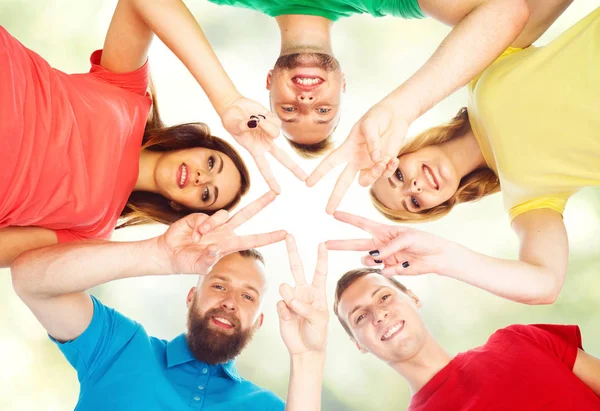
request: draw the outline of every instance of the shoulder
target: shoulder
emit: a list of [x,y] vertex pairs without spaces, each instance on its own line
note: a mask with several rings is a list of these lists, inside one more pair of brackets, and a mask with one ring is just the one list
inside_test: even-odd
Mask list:
[[241,378],[242,389],[247,392],[251,399],[252,405],[260,406],[260,410],[271,411],[283,411],[285,407],[285,402],[277,395],[272,391],[259,386],[243,378]]

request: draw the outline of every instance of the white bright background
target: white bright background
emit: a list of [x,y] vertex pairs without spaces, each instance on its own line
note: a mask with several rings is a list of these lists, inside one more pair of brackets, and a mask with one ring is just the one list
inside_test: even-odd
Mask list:
[[[600,357],[600,315],[600,241],[596,233],[600,225],[600,190],[587,188],[570,200],[565,216],[571,247],[570,270],[561,297],[552,307],[531,307],[512,303],[455,281],[433,275],[401,279],[420,296],[424,304],[422,314],[433,333],[452,354],[482,344],[495,329],[514,323],[543,322],[580,324],[585,348]],[[341,123],[335,135],[338,143],[344,139],[353,124],[366,110],[415,71],[435,49],[449,29],[431,19],[420,21],[356,16],[335,23],[333,47],[345,71],[348,84]],[[11,288],[9,270],[0,273],[0,410],[72,410],[79,394],[76,375]],[[116,1],[79,2],[74,0],[0,0],[0,23],[24,44],[44,56],[53,66],[69,73],[87,71],[89,53],[101,47]],[[243,94],[268,105],[264,79],[279,53],[279,35],[275,20],[252,11],[218,6],[199,0],[186,2],[198,19],[230,76]],[[324,410],[378,410],[405,409],[409,396],[407,386],[397,374],[370,355],[360,355],[332,316],[323,398]],[[323,211],[340,169],[330,174],[314,188],[308,189],[281,166],[271,162],[284,191],[273,204],[238,231],[248,233],[285,229],[296,236],[307,274],[312,276],[318,243],[328,239],[365,237],[359,230],[339,223]],[[185,330],[185,295],[196,279],[188,276],[134,278],[102,286],[93,291],[106,303],[145,325],[150,334],[169,339]],[[260,250],[266,258],[271,287],[264,303],[265,324],[237,363],[243,376],[285,397],[288,374],[288,355],[278,333],[276,307],[278,283],[292,280],[283,242]],[[442,221],[418,226],[487,254],[507,258],[517,257],[517,243],[502,209],[500,194],[474,204],[460,206]],[[214,110],[190,74],[163,44],[155,40],[149,55],[163,118],[169,123],[203,121],[210,125],[214,135],[227,137]],[[467,100],[462,90],[432,109],[412,126],[408,135],[450,119]],[[546,43],[598,6],[593,0],[580,0],[548,31],[538,44]],[[366,190],[355,184],[348,192],[340,209],[385,222],[371,206]],[[330,252],[328,289],[331,302],[336,279],[343,273],[360,265],[360,253]],[[163,233],[165,226],[151,226],[117,231],[112,239],[119,241],[142,239]],[[253,177],[251,192],[243,201],[245,205],[268,190],[250,157],[245,156]],[[319,162],[297,159],[309,173]],[[281,137],[279,145],[290,151]]]

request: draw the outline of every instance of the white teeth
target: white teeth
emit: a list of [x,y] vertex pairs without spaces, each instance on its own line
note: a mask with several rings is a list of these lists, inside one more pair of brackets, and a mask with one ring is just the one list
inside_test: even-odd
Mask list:
[[424,167],[424,172],[430,184],[433,188],[437,189],[438,187],[430,171],[427,167]]
[[215,317],[215,321],[216,320],[224,324],[226,324],[230,326],[232,326],[232,323],[226,319],[221,317]]
[[182,165],[182,169],[180,181],[180,186],[183,186],[187,176],[187,167],[186,167]]
[[298,77],[294,78],[294,80],[296,83],[304,85],[312,85],[317,84],[321,81],[317,78],[303,78]]
[[395,326],[391,328],[384,334],[382,339],[387,339],[400,329],[402,324],[400,323]]

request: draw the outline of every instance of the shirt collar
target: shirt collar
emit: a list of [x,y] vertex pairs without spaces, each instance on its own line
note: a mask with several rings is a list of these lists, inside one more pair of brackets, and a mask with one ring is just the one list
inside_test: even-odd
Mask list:
[[[197,360],[190,351],[184,334],[181,334],[167,343],[166,351],[167,357],[167,367],[169,368],[193,361],[203,364],[205,364]],[[237,371],[235,364],[235,359],[223,364],[218,364],[217,367],[221,367],[228,376],[233,380],[237,382],[242,382],[242,378]]]

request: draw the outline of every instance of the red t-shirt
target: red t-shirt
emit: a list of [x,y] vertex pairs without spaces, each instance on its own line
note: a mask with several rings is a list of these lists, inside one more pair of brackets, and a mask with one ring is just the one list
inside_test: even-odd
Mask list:
[[127,73],[113,73],[100,66],[101,49],[91,55],[91,69],[89,73],[69,75],[52,68],[42,57],[25,47],[0,26],[0,174],[0,227],[15,226],[38,226],[56,231],[59,242],[88,238],[109,238],[137,180],[140,148],[146,121],[152,103],[146,92],[149,80],[147,63],[137,70]]
[[579,327],[572,325],[513,325],[495,332],[485,345],[458,355],[413,396],[409,407],[409,411],[442,411],[446,410],[459,411],[474,410],[498,411],[519,410],[572,411],[600,410],[600,398],[572,372],[578,348],[582,348]]

